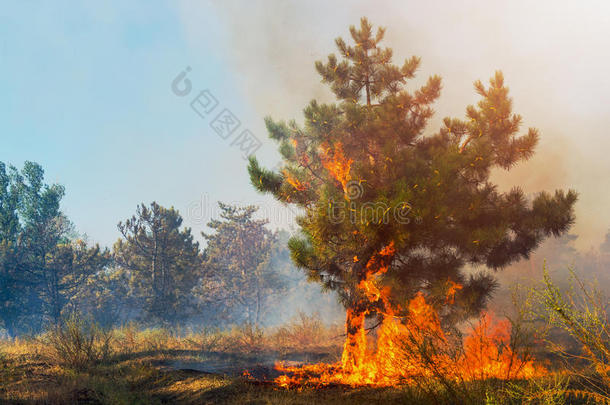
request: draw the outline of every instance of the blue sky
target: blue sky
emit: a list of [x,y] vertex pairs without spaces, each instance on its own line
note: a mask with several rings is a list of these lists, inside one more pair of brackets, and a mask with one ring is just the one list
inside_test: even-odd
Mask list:
[[[19,166],[26,160],[36,161],[45,168],[47,180],[65,185],[64,209],[80,231],[102,244],[111,244],[117,237],[116,222],[133,214],[138,203],[156,201],[168,206],[173,205],[185,215],[190,210],[200,215],[185,222],[199,231],[208,216],[201,218],[200,203],[212,205],[216,199],[247,203],[267,200],[256,194],[249,185],[242,154],[211,130],[207,121],[200,118],[189,107],[190,97],[178,98],[169,90],[172,79],[188,65],[192,67],[193,95],[197,89],[210,89],[223,106],[230,108],[259,138],[266,139],[261,119],[251,112],[237,90],[218,49],[222,45],[211,37],[202,39],[194,50],[189,44],[178,11],[165,2],[153,2],[155,7],[126,6],[124,1],[110,4],[66,2],[16,2],[0,11],[0,86],[1,160]],[[216,35],[222,30],[211,9],[200,22]]]
[[437,120],[447,115],[462,117],[466,105],[477,101],[471,82],[489,78],[495,69],[502,68],[515,101],[515,110],[523,115],[526,124],[541,128],[542,141],[535,159],[511,173],[498,173],[498,182],[505,187],[519,183],[527,192],[572,187],[581,193],[575,230],[581,249],[599,244],[610,224],[610,188],[607,184],[609,139],[610,63],[610,8],[603,2],[529,1],[469,1],[452,3],[440,1],[292,1],[270,0],[236,1],[110,1],[101,2],[45,1],[5,1],[0,12],[0,160],[20,167],[25,160],[37,161],[45,168],[48,181],[64,184],[67,192],[63,207],[80,232],[107,246],[117,239],[116,223],[134,214],[137,203],[154,201],[178,208],[197,234],[213,213],[214,201],[260,204],[275,226],[290,226],[292,213],[253,191],[248,180],[242,155],[230,142],[222,139],[188,106],[192,96],[181,98],[171,92],[171,81],[188,65],[194,93],[208,88],[223,106],[229,109],[264,143],[257,154],[269,167],[278,161],[273,145],[266,137],[262,117],[299,118],[301,110],[312,97],[330,100],[313,69],[313,63],[333,50],[333,40],[363,15],[388,28],[387,45],[393,47],[398,60],[413,54],[422,56],[421,80],[436,72],[444,78],[443,94],[437,108]]

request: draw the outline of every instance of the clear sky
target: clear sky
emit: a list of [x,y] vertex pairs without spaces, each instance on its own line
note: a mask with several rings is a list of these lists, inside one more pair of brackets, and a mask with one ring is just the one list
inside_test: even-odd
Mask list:
[[[575,230],[581,248],[599,244],[610,223],[610,169],[608,129],[610,125],[610,9],[604,2],[520,1],[307,1],[93,1],[5,1],[0,11],[0,160],[20,167],[26,159],[42,164],[49,182],[58,182],[66,186],[64,209],[80,231],[108,246],[118,237],[115,223],[134,214],[137,203],[154,201],[178,208],[197,234],[214,212],[214,201],[260,204],[274,225],[289,226],[293,214],[252,191],[240,150],[214,132],[209,124],[221,108],[228,108],[242,122],[239,130],[248,129],[263,142],[257,154],[269,167],[278,161],[272,144],[265,136],[263,116],[300,119],[301,110],[311,98],[329,99],[314,72],[313,63],[333,50],[333,40],[363,15],[388,28],[387,45],[395,49],[398,60],[413,54],[422,56],[421,80],[436,72],[444,78],[444,90],[437,108],[439,118],[448,115],[462,117],[467,104],[476,102],[472,81],[489,78],[497,68],[503,70],[515,101],[515,110],[524,116],[525,125],[541,128],[542,141],[536,158],[511,174],[497,173],[501,185],[521,184],[527,192],[571,186],[581,193]],[[217,110],[202,119],[188,104],[203,89],[208,89],[220,103]],[[173,79],[188,66],[193,91],[186,97],[177,97],[170,88]]]
[[[188,37],[179,9],[166,2],[74,2],[70,1],[42,2],[17,1],[0,10],[0,123],[1,133],[0,160],[20,167],[25,160],[35,160],[45,168],[47,180],[65,185],[64,209],[80,231],[85,233],[94,241],[110,245],[117,237],[116,222],[133,214],[138,203],[155,201],[168,206],[173,205],[182,212],[188,225],[199,231],[207,220],[216,200],[245,203],[263,203],[268,200],[256,194],[249,185],[243,157],[238,149],[219,137],[209,126],[211,119],[203,120],[189,106],[199,90],[210,89],[222,106],[228,108],[263,141],[267,142],[261,117],[256,115],[236,87],[233,73],[222,58],[220,37],[224,29],[215,16],[213,8],[205,5],[198,22],[209,31],[196,40]],[[181,99],[171,92],[171,81],[187,66],[191,66],[192,95]]]

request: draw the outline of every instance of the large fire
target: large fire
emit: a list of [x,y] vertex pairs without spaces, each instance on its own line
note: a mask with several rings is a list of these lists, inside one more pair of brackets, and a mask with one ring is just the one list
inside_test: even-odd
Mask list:
[[[362,298],[346,311],[346,334],[341,361],[334,364],[321,363],[296,367],[289,367],[277,362],[276,369],[284,374],[275,379],[275,383],[283,387],[301,386],[305,385],[316,386],[339,384],[354,386],[388,386],[415,381],[419,378],[441,378],[460,381],[494,378],[506,379],[531,377],[546,372],[543,368],[520,356],[510,346],[510,325],[508,321],[494,322],[490,314],[482,314],[479,322],[465,338],[453,335],[442,327],[439,314],[423,293],[417,293],[403,308],[390,301],[390,288],[380,284],[380,276],[387,272],[396,253],[393,241],[378,251],[366,263],[365,272],[357,287]],[[320,161],[331,177],[340,183],[347,198],[353,160],[346,157],[341,142],[330,145],[324,142],[320,147]],[[444,305],[453,305],[456,294],[463,286],[448,279],[445,291]],[[369,335],[365,326],[366,316],[376,314],[381,321],[378,329]],[[299,190],[309,187],[285,172],[286,181]],[[360,261],[356,255],[353,263]]]
[[[396,316],[400,309],[389,303],[389,288],[379,288],[378,277],[387,271],[395,252],[393,242],[373,256],[367,264],[365,277],[358,287],[374,307],[384,308],[379,312],[383,320],[377,331],[375,343],[367,333],[364,320],[369,311],[358,312],[351,309],[347,309],[346,336],[341,361],[334,364],[322,363],[297,367],[287,367],[278,362],[275,368],[284,374],[275,379],[275,383],[285,388],[304,385],[317,386],[340,384],[354,386],[390,386],[413,381],[419,378],[442,378],[459,381],[493,378],[509,379],[514,378],[525,378],[543,374],[544,368],[520,357],[510,346],[510,325],[508,321],[494,322],[490,314],[483,314],[478,323],[464,339],[462,344],[442,328],[438,313],[427,301],[423,293],[419,293],[406,304],[408,316],[404,317]],[[451,305],[455,294],[461,287],[458,283],[449,282],[445,304]]]

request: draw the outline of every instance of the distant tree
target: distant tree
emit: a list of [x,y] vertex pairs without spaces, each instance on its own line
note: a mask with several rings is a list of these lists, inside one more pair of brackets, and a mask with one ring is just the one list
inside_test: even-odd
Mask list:
[[218,203],[221,211],[219,220],[213,220],[207,225],[215,232],[210,234],[202,233],[208,244],[205,251],[204,280],[200,293],[208,308],[216,308],[228,320],[235,322],[245,321],[254,324],[260,324],[272,299],[283,292],[287,286],[285,280],[273,265],[273,253],[277,238],[275,233],[266,228],[267,221],[252,219],[258,207],[251,206],[239,207]]
[[70,303],[72,311],[79,313],[89,314],[96,322],[105,327],[109,327],[123,324],[127,321],[137,318],[138,314],[141,309],[138,306],[138,298],[131,294],[130,285],[130,271],[120,267],[110,266],[109,268],[97,272],[89,276]]
[[64,316],[64,309],[77,295],[85,285],[89,277],[104,270],[111,260],[110,252],[106,249],[102,250],[99,245],[89,246],[81,239],[58,244],[48,255],[44,280],[41,286],[41,295],[48,315],[54,324],[59,324]]
[[8,171],[5,164],[0,161],[0,320],[4,328],[8,331],[10,335],[14,335],[17,328],[19,319],[24,309],[22,305],[24,297],[23,285],[25,277],[24,270],[19,259],[20,252],[18,248],[21,229],[18,213],[20,195],[15,183],[14,170]]
[[6,168],[0,161],[0,308],[0,317],[5,328],[12,334],[25,330],[38,331],[46,321],[59,322],[64,307],[73,297],[78,287],[88,275],[101,269],[108,260],[108,252],[102,252],[98,246],[88,247],[83,241],[73,241],[75,234],[72,224],[60,210],[60,202],[64,195],[64,188],[58,184],[49,185],[44,183],[44,170],[36,163],[26,162],[21,172],[13,167]]
[[605,236],[604,240],[600,246],[599,250],[602,255],[606,255],[610,254],[610,229],[605,235]]
[[[446,320],[474,314],[483,307],[494,286],[494,279],[485,273],[469,277],[461,271],[466,264],[484,265],[492,269],[499,269],[520,258],[526,258],[546,236],[563,234],[574,221],[573,206],[577,199],[576,192],[540,193],[529,201],[518,187],[503,193],[489,179],[493,168],[508,169],[532,156],[538,140],[538,132],[534,128],[519,137],[521,117],[512,112],[512,103],[501,72],[497,72],[487,87],[477,80],[475,88],[481,99],[477,106],[467,106],[465,120],[446,118],[439,132],[423,135],[433,113],[432,104],[440,95],[441,79],[434,75],[419,89],[407,92],[405,85],[415,74],[421,59],[412,56],[401,66],[392,65],[392,49],[379,47],[386,31],[380,27],[375,34],[371,24],[363,17],[359,28],[350,27],[353,45],[339,38],[335,41],[342,59],[331,53],[326,63],[316,62],[316,69],[335,95],[339,103],[321,104],[314,100],[304,110],[305,126],[265,119],[270,137],[278,143],[284,164],[280,173],[264,169],[253,156],[248,168],[252,183],[259,191],[272,194],[280,201],[302,207],[304,213],[296,220],[302,232],[289,242],[293,259],[311,278],[338,292],[348,311],[348,340],[355,341],[352,335],[362,328],[363,314],[383,316],[388,301],[370,298],[370,293],[359,287],[372,271],[387,270],[378,275],[380,287],[390,287],[390,300],[395,308],[421,290],[440,298],[434,303],[447,311]],[[461,283],[454,305],[446,306],[446,294],[452,283]]]
[[[586,274],[589,279],[594,280],[599,284],[599,288],[603,291],[610,291],[610,272],[607,271],[610,267],[610,231],[608,231],[605,236],[604,240],[600,245],[598,249],[591,248],[588,252],[579,255],[572,261],[575,263],[569,263],[582,274]],[[548,273],[555,277],[557,283],[561,285],[561,279],[557,278],[557,275],[552,275],[551,268]]]
[[580,269],[587,260],[587,255],[583,255],[572,245],[578,236],[571,233],[566,233],[559,237],[551,237],[545,240],[535,252],[526,260],[521,260],[512,264],[496,276],[500,286],[494,293],[494,298],[489,307],[494,313],[506,313],[511,310],[516,309],[513,304],[515,289],[527,286],[532,287],[543,278],[545,268],[559,283],[566,282],[570,274],[570,269],[573,265]]
[[73,228],[60,209],[60,203],[65,193],[64,187],[57,184],[48,185],[44,183],[44,171],[40,165],[30,162],[26,162],[21,172],[15,172],[15,182],[20,195],[19,211],[21,226],[19,263],[23,271],[23,290],[25,294],[25,300],[22,304],[24,318],[29,316],[28,327],[35,330],[43,326],[49,317],[53,318],[48,298],[45,294],[48,284],[52,282],[53,272],[49,268],[49,260],[58,245],[69,240]]
[[114,244],[114,257],[118,265],[130,271],[131,294],[140,300],[143,312],[143,318],[148,321],[174,324],[192,314],[192,289],[200,279],[202,259],[198,242],[194,241],[190,228],[181,229],[183,219],[173,207],[168,209],[154,202],[149,207],[141,204],[132,218],[118,224],[118,228],[124,237]]
[[265,318],[266,323],[277,324],[284,324],[293,320],[302,314],[315,314],[324,322],[328,324],[335,323],[344,316],[341,311],[341,307],[337,300],[337,296],[333,291],[323,290],[322,285],[309,282],[307,275],[292,262],[288,245],[290,234],[284,230],[278,230],[276,237],[276,241],[273,246],[271,257],[270,266],[278,275],[281,279],[284,287],[281,291],[270,298],[268,306],[276,309],[273,313],[269,313]]

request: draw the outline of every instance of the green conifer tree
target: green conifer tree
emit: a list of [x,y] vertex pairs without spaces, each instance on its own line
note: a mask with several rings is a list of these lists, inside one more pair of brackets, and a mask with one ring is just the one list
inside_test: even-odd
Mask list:
[[206,241],[203,284],[199,294],[207,310],[215,312],[219,321],[246,322],[251,325],[259,325],[263,323],[273,300],[286,291],[287,281],[273,264],[274,247],[277,242],[277,233],[267,229],[268,220],[253,218],[259,208],[255,206],[238,207],[219,202],[220,219],[213,219],[207,226],[215,232],[202,234]]
[[116,242],[113,249],[114,261],[123,269],[130,272],[130,296],[140,302],[139,306],[143,311],[140,318],[145,321],[153,323],[160,322],[167,325],[174,325],[194,314],[191,297],[191,293],[201,277],[202,256],[199,247],[199,243],[195,241],[191,229],[182,227],[183,219],[178,211],[172,207],[166,208],[153,201],[149,207],[142,203],[137,209],[136,214],[124,222],[119,222],[118,228],[123,237]]
[[[546,236],[563,234],[574,221],[573,207],[578,197],[574,191],[542,192],[529,199],[518,186],[504,193],[489,179],[492,168],[509,169],[532,156],[538,140],[538,131],[532,128],[520,136],[521,117],[513,113],[511,100],[501,72],[496,72],[488,87],[477,81],[474,86],[481,99],[476,106],[467,106],[465,119],[446,118],[438,132],[423,134],[433,113],[432,104],[440,95],[441,78],[433,75],[420,89],[409,91],[405,85],[413,78],[421,60],[416,57],[408,58],[401,67],[392,64],[392,49],[380,47],[385,30],[380,27],[375,33],[371,24],[363,17],[359,28],[349,27],[354,44],[349,45],[340,37],[336,41],[340,57],[330,54],[326,63],[316,62],[316,69],[337,98],[337,103],[321,104],[313,100],[304,110],[304,126],[265,119],[270,137],[279,144],[284,166],[279,173],[261,167],[255,157],[250,159],[248,168],[252,183],[260,192],[269,193],[282,202],[300,207],[303,213],[297,220],[301,233],[289,241],[292,258],[312,279],[337,292],[352,315],[383,313],[383,301],[371,302],[358,287],[367,274],[366,264],[387,246],[393,244],[395,251],[380,282],[390,287],[392,301],[399,306],[419,291],[425,291],[449,323],[474,314],[482,308],[493,289],[495,281],[489,273],[466,276],[463,270],[466,265],[482,265],[495,270],[528,256]],[[446,305],[446,293],[454,283],[462,284],[453,306]]]

